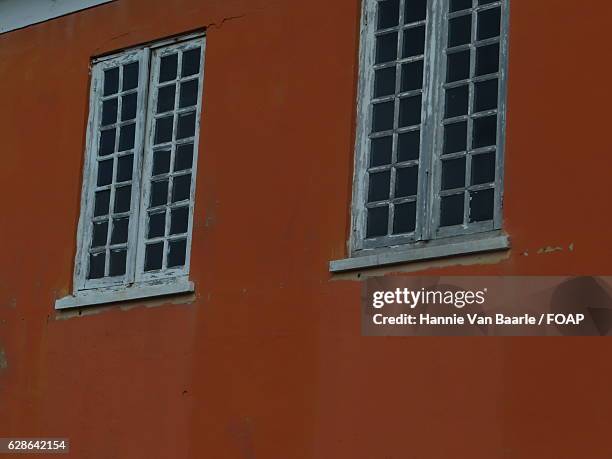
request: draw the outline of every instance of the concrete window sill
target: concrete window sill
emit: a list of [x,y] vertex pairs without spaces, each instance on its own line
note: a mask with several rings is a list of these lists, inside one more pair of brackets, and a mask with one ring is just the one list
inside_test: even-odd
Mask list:
[[183,279],[163,283],[134,285],[129,287],[98,289],[82,291],[72,295],[57,299],[55,303],[55,309],[60,310],[128,301],[140,299],[153,298],[170,295],[190,293],[194,292],[194,283]]
[[349,258],[331,261],[328,269],[333,273],[338,273],[367,268],[374,268],[406,263],[418,262],[454,256],[506,250],[510,248],[510,242],[507,235],[498,234],[484,236],[480,235],[476,238],[451,241],[434,245],[408,248],[397,247],[381,251],[364,251],[360,254]]

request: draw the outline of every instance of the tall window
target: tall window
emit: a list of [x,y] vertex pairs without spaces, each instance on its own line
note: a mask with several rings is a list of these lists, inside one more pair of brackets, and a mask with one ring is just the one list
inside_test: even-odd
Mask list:
[[352,252],[402,245],[408,247],[422,241],[451,241],[453,237],[495,231],[501,228],[501,217],[505,112],[506,44],[508,29],[508,0],[364,0],[361,54],[361,70],[358,112],[359,116],[353,205]]
[[181,41],[177,40],[138,48],[95,61],[92,67],[90,108],[75,275],[75,291],[115,289],[184,279],[188,276],[193,218],[195,185],[204,64],[204,36]]

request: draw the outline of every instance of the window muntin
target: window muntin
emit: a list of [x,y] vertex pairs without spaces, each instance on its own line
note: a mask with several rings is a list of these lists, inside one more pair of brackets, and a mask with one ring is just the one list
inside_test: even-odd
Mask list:
[[[199,124],[202,92],[204,37],[174,44],[156,45],[128,51],[95,63],[92,68],[92,82],[88,131],[75,277],[75,291],[107,287],[117,288],[152,279],[169,279],[188,275]],[[143,222],[148,214],[153,181],[161,178],[169,184],[166,197],[172,200],[150,210],[169,214],[160,238],[153,240],[162,244],[162,265],[145,271],[145,239],[149,234]],[[160,143],[160,129],[155,130],[158,119],[157,104],[159,90],[174,84],[178,89],[175,99],[163,117],[175,120],[170,127],[169,142]],[[166,146],[173,169],[158,177],[153,175],[154,152]],[[176,76],[172,79],[163,57],[173,54],[179,59]],[[192,151],[186,152],[183,146],[188,143]]]
[[501,213],[503,157],[503,129],[505,118],[505,54],[507,23],[507,0],[364,0],[364,17],[362,33],[360,93],[358,104],[359,128],[357,133],[351,250],[372,249],[498,229],[501,225]]

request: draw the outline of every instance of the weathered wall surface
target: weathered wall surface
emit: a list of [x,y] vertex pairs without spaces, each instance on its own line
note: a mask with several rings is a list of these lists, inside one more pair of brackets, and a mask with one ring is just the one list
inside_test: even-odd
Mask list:
[[[0,36],[0,159],[4,195],[0,217],[0,436],[69,436],[72,440],[72,458],[145,458],[397,459],[608,458],[612,452],[608,437],[612,416],[612,341],[604,339],[361,338],[359,319],[360,278],[329,275],[328,260],[346,256],[351,185],[360,1],[224,0],[119,0],[109,4]],[[91,56],[208,26],[203,116],[192,265],[196,296],[95,309],[82,314],[55,314],[52,302],[70,292],[79,206],[88,93],[88,64]],[[575,2],[512,0],[511,10],[505,222],[513,247],[507,256],[468,257],[416,266],[421,272],[463,274],[612,274],[609,258],[612,215],[607,211],[612,161],[608,122],[612,96],[605,80],[612,66],[606,57],[612,3],[607,1]]]

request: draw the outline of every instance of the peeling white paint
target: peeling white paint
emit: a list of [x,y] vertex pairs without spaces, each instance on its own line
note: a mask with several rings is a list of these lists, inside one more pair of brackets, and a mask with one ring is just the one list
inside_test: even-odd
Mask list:
[[541,248],[536,252],[539,254],[548,254],[563,251],[563,248],[559,246],[554,247],[550,246],[545,247]]

